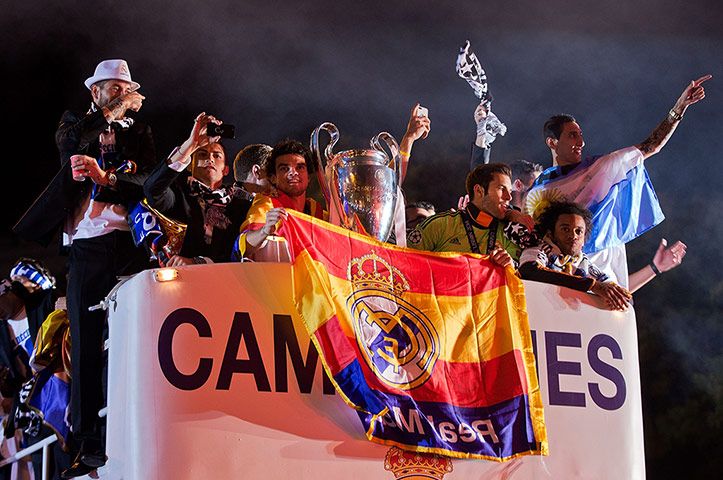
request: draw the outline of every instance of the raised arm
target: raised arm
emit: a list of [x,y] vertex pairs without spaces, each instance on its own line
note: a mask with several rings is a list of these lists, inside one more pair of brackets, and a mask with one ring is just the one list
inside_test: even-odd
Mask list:
[[472,171],[476,167],[483,164],[488,164],[490,160],[490,146],[487,142],[485,132],[486,124],[486,120],[488,116],[488,103],[481,103],[477,105],[474,114],[474,118],[476,125],[476,136],[475,141],[472,146],[472,151],[469,170]]
[[197,149],[213,141],[217,141],[219,137],[207,137],[206,132],[206,125],[210,122],[219,123],[215,118],[202,112],[196,118],[188,138],[170,154],[165,164],[160,164],[148,177],[143,186],[145,196],[152,207],[166,213],[173,208],[176,202],[176,195],[171,186],[183,170],[187,168],[191,161],[191,154]]
[[713,77],[709,74],[702,77],[697,80],[693,81],[688,85],[666,117],[653,131],[648,138],[636,146],[642,153],[645,159],[659,152],[672,135],[678,124],[683,117],[688,107],[689,106],[701,100],[705,97],[705,93],[702,83]]
[[428,116],[418,116],[417,112],[420,105],[416,104],[412,109],[406,132],[399,144],[402,163],[401,183],[403,183],[407,170],[413,144],[417,140],[421,138],[423,139],[427,137],[430,131],[431,126],[431,122]]
[[667,248],[667,241],[663,237],[651,263],[639,270],[629,275],[629,285],[631,294],[635,292],[650,281],[659,274],[670,270],[678,266],[681,262],[686,253],[686,246],[683,242],[679,241]]
[[173,165],[175,167],[180,168],[180,164],[185,164],[184,168],[190,164],[190,156],[196,150],[211,143],[217,142],[221,137],[209,137],[207,134],[207,123],[214,123],[221,124],[221,122],[211,115],[208,115],[203,112],[196,117],[193,126],[188,138],[178,147],[174,150],[168,160],[169,166]]

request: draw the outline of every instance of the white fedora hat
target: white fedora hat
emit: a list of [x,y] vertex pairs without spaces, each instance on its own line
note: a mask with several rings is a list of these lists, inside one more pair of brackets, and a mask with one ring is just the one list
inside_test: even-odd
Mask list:
[[95,83],[100,81],[113,79],[125,81],[130,83],[132,90],[137,90],[141,85],[133,81],[132,81],[127,62],[121,59],[113,59],[111,60],[104,60],[97,65],[94,75],[85,80],[84,84],[89,89]]

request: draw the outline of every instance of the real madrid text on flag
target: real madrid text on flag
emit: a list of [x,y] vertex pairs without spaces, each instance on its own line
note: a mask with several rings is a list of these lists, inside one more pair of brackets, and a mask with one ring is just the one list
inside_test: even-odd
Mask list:
[[358,412],[370,440],[412,450],[501,461],[529,454],[547,454],[547,438],[522,285],[512,270],[493,266],[485,255],[419,252],[388,245],[291,210],[279,232],[289,243],[293,264],[293,287],[296,306],[340,395]]

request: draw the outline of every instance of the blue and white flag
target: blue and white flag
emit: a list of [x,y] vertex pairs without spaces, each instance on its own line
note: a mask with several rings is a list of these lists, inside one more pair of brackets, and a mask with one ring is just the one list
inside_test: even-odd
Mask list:
[[569,167],[550,167],[542,173],[528,193],[525,205],[526,212],[537,219],[541,212],[554,200],[565,200],[580,203],[589,209],[593,214],[593,229],[589,240],[582,249],[584,253],[591,254],[607,248],[627,243],[663,221],[665,217],[660,207],[656,193],[644,167],[642,153],[635,147],[629,147],[607,155],[588,158],[568,171]]

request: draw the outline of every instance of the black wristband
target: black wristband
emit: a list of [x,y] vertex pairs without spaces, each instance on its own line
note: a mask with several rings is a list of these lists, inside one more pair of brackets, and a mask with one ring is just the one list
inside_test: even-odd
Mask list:
[[656,276],[662,273],[655,265],[654,262],[651,262],[650,265],[651,269],[652,269]]

